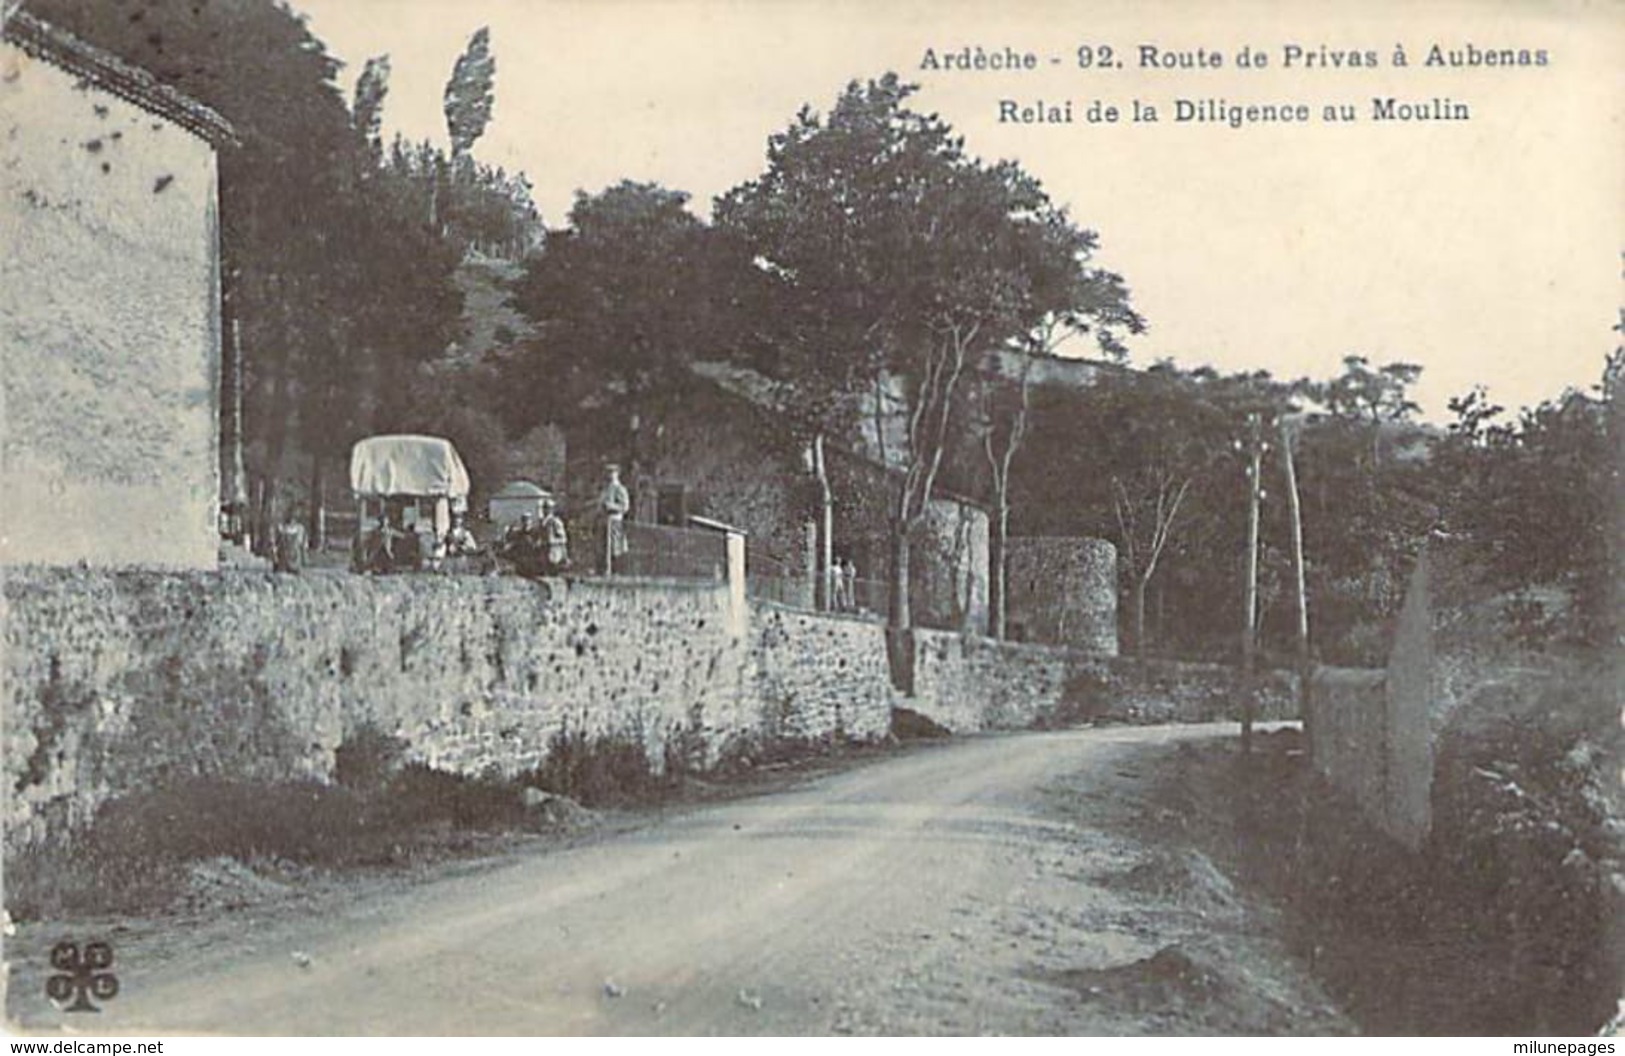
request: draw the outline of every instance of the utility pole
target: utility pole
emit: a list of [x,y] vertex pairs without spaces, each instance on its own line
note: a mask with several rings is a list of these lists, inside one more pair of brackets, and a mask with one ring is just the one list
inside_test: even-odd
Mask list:
[[1299,711],[1306,730],[1310,721],[1311,666],[1301,507],[1294,462],[1292,425],[1284,416],[1280,423],[1281,456],[1286,480],[1288,509],[1290,515],[1291,549],[1295,587],[1297,625],[1296,632],[1296,648],[1299,683]]
[[1248,500],[1248,533],[1244,600],[1245,618],[1242,645],[1243,671],[1243,691],[1242,742],[1244,754],[1250,753],[1256,709],[1255,684],[1258,562],[1262,454],[1265,446],[1262,438],[1260,414],[1253,412],[1247,415],[1249,460],[1247,472]]

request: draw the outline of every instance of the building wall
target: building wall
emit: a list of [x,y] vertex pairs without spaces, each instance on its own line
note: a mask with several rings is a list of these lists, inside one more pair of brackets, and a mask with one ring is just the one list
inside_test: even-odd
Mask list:
[[735,752],[756,753],[777,743],[882,737],[889,728],[891,702],[883,629],[873,621],[764,608],[742,620],[725,584],[619,580],[534,582],[512,577],[105,573],[88,570],[16,570],[5,579],[3,681],[6,838],[14,846],[82,825],[102,802],[187,774],[273,779],[331,775],[337,747],[364,725],[404,738],[413,757],[450,772],[515,774],[542,763],[559,737],[607,739],[637,746],[656,772],[673,763],[702,769]]
[[[404,738],[411,757],[452,773],[519,773],[541,765],[560,743],[607,741],[639,751],[651,770],[698,769],[818,743],[885,738],[895,704],[903,704],[955,732],[1026,728],[1082,721],[1210,721],[1239,715],[1240,688],[1235,671],[1215,665],[1141,664],[1054,646],[1008,643],[949,632],[917,630],[912,635],[913,695],[899,699],[892,689],[884,626],[877,620],[743,602],[722,583],[661,580],[526,580],[515,577],[278,575],[265,573],[178,574],[34,568],[6,576],[0,666],[6,839],[10,848],[73,831],[107,801],[193,775],[272,780],[332,775],[337,748],[362,727]],[[1291,679],[1273,673],[1262,680],[1261,718],[1289,717],[1295,700]]]
[[[912,620],[919,626],[981,634],[987,632],[989,514],[982,507],[953,497],[939,496],[932,499],[910,542],[910,600]],[[858,567],[860,601],[877,613],[886,609],[891,560],[889,518],[898,479],[872,461],[836,449],[828,460],[835,497],[836,552],[850,554]]]
[[709,517],[746,530],[756,562],[751,574],[804,570],[806,541],[803,528],[811,498],[799,450],[777,436],[783,432],[782,423],[769,422],[758,409],[709,385],[699,385],[681,413],[670,414],[663,424],[651,475],[652,483],[681,483],[690,487],[690,514]]
[[0,562],[184,569],[213,567],[217,554],[219,297],[215,156],[209,144],[181,128],[0,42],[0,121],[6,128],[0,155],[0,382],[0,487],[6,496]]
[[1414,567],[1398,619],[1386,673],[1385,720],[1387,731],[1387,771],[1385,808],[1391,830],[1404,842],[1413,847],[1421,846],[1431,827],[1431,802],[1437,729],[1432,712],[1441,695],[1437,692],[1429,559],[1424,550]]
[[914,663],[913,696],[906,705],[955,734],[997,729],[1021,729],[1031,727],[1060,707],[1064,695],[1068,662],[1066,649],[1019,645],[924,629],[914,632]]
[[[789,580],[772,596],[810,607],[813,542],[805,526],[819,510],[817,487],[802,452],[779,423],[748,400],[712,385],[701,385],[663,419],[648,445],[650,462],[641,481],[630,481],[635,511],[653,506],[639,496],[664,482],[689,485],[692,512],[741,528],[748,534],[749,574]],[[976,505],[941,496],[932,500],[911,548],[911,598],[915,621],[927,626],[985,633],[987,626],[987,513]],[[834,500],[834,553],[852,557],[858,569],[860,601],[872,612],[884,611],[890,564],[888,513],[896,478],[874,462],[832,447],[828,450],[828,472]],[[579,513],[590,509],[593,499],[578,487],[579,480],[601,481],[594,468],[606,455],[585,441],[572,445],[572,507]]]
[[1116,549],[1109,541],[1089,538],[1012,537],[1007,544],[1007,597],[1011,635],[1028,641],[1069,646],[1111,657],[1118,654]]

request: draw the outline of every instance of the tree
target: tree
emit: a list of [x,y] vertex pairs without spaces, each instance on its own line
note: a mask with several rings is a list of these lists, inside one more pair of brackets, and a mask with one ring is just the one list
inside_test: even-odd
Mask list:
[[899,470],[888,517],[891,546],[889,623],[895,630],[910,626],[908,571],[910,540],[931,497],[955,420],[960,382],[980,357],[1035,327],[1047,314],[1087,309],[1061,299],[1077,289],[1057,278],[1082,268],[1094,236],[1077,230],[1032,177],[1011,161],[988,165],[968,155],[948,124],[906,106],[915,88],[891,75],[847,87],[826,119],[803,107],[787,130],[770,137],[766,172],[717,200],[716,223],[741,241],[760,268],[781,285],[795,315],[815,335],[816,359],[792,361],[796,385],[814,403],[830,406],[862,400],[867,404],[871,444]]
[[[1086,388],[1052,382],[1032,387],[1026,440],[1013,461],[1010,485],[1013,533],[1030,535],[1087,536],[1109,539],[1117,546],[1126,642],[1140,656],[1153,649],[1218,658],[1234,656],[1241,605],[1247,516],[1245,458],[1238,458],[1231,444],[1245,435],[1247,415],[1270,420],[1290,408],[1289,389],[1263,373],[1223,376],[1207,368],[1185,371],[1165,361],[1143,371],[1103,365]],[[1265,547],[1262,583],[1269,589],[1275,578],[1276,555]],[[1275,526],[1265,525],[1264,538],[1277,534]],[[1165,593],[1176,600],[1164,606]]]
[[1561,587],[1575,602],[1567,630],[1577,641],[1607,647],[1618,633],[1617,610],[1612,595],[1620,514],[1619,387],[1625,354],[1617,350],[1607,360],[1601,382],[1588,392],[1573,390],[1521,412],[1516,422],[1492,425],[1477,391],[1451,401],[1458,417],[1441,452],[1438,485],[1446,496],[1443,521],[1448,531],[1464,540],[1495,589],[1524,592],[1533,587]]
[[1380,463],[1385,424],[1405,421],[1420,408],[1408,397],[1408,390],[1420,377],[1422,369],[1419,365],[1396,361],[1374,369],[1366,356],[1350,355],[1344,358],[1344,373],[1328,382],[1308,385],[1305,393],[1322,404],[1330,416],[1357,426],[1368,435],[1371,446],[1371,465],[1373,472]]
[[1136,656],[1145,656],[1148,643],[1146,628],[1146,593],[1178,524],[1193,485],[1218,458],[1219,417],[1201,401],[1188,378],[1167,367],[1115,378],[1102,389],[1095,412],[1106,431],[1097,450],[1106,466],[1120,560],[1130,583],[1132,641]]
[[532,198],[532,185],[524,173],[510,174],[499,167],[488,166],[465,156],[454,165],[442,149],[427,141],[411,143],[397,134],[390,146],[384,166],[394,178],[388,191],[399,200],[399,211],[438,232],[438,236],[455,246],[461,256],[471,249],[513,260],[523,259],[540,241],[541,218]]
[[515,291],[515,307],[536,323],[537,336],[502,362],[501,374],[510,397],[504,412],[511,430],[522,431],[544,420],[575,426],[618,457],[632,480],[652,456],[661,419],[697,382],[689,367],[701,354],[723,355],[730,343],[723,317],[732,285],[705,225],[688,210],[688,194],[652,184],[624,181],[595,195],[578,193],[567,228],[550,234],[546,250],[530,262]]
[[354,124],[375,161],[382,160],[381,126],[383,106],[388,93],[391,70],[390,57],[386,54],[368,59],[357,79],[353,96],[352,111]]
[[1320,410],[1305,418],[1299,446],[1306,551],[1312,558],[1309,570],[1311,597],[1331,663],[1379,664],[1386,648],[1385,625],[1402,600],[1407,565],[1438,521],[1441,495],[1432,466],[1435,432],[1411,420],[1417,406],[1407,394],[1422,368],[1397,361],[1375,369],[1364,356],[1348,356],[1343,374],[1327,382],[1299,382],[1297,392]]
[[[321,462],[392,406],[397,417],[411,393],[406,381],[417,363],[442,349],[459,310],[450,279],[455,257],[444,253],[420,214],[401,213],[399,187],[379,176],[377,155],[368,147],[388,85],[381,59],[369,64],[359,82],[354,115],[335,84],[339,66],[301,18],[283,5],[252,2],[201,4],[131,4],[116,18],[97,0],[37,0],[33,7],[43,17],[121,56],[218,110],[234,125],[241,144],[219,154],[226,365],[241,357],[241,371],[225,370],[228,399],[239,383],[260,540],[268,537],[266,522],[281,503],[289,465],[309,455],[313,481],[320,484]],[[317,520],[319,494],[312,494],[312,517]]]
[[443,106],[454,160],[469,153],[477,140],[484,134],[493,112],[496,62],[490,47],[489,26],[479,29],[472,35],[464,51],[456,61],[444,91]]
[[[1141,333],[1146,328],[1142,319],[1129,308],[1129,294],[1120,276],[1097,269],[1069,269],[1058,278],[1079,286],[1068,299],[1075,307],[1064,312],[1047,314],[1037,325],[1004,348],[984,358],[976,377],[977,424],[992,500],[989,539],[989,634],[1000,639],[1006,636],[1007,620],[1008,541],[1011,512],[1011,473],[1016,456],[1027,437],[1034,365],[1040,358],[1053,355],[1060,343],[1069,337],[1094,330],[1099,347],[1114,361],[1121,362],[1127,354],[1118,337],[1118,332]],[[1095,236],[1086,232],[1091,252]]]

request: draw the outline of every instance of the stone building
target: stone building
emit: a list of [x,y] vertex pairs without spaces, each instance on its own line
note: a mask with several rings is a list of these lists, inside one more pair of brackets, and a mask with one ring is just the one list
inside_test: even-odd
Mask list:
[[[707,363],[681,404],[648,430],[645,461],[628,484],[633,496],[633,521],[681,525],[694,515],[740,527],[747,535],[747,568],[757,594],[807,609],[814,605],[819,494],[805,449],[764,394],[751,386],[749,372]],[[915,624],[984,634],[987,628],[988,516],[984,506],[938,488],[911,548],[911,607]],[[838,558],[849,557],[857,567],[857,606],[884,615],[891,558],[886,517],[897,472],[854,450],[826,445],[827,466],[833,499],[833,549]],[[592,509],[603,462],[617,453],[593,449],[592,438],[571,436],[567,509],[578,514]]]
[[1012,639],[1068,646],[1111,657],[1118,654],[1116,549],[1109,541],[1089,538],[1013,537],[1007,542],[1007,578],[1008,628]]
[[220,319],[216,149],[233,138],[221,117],[141,71],[19,10],[7,17],[0,45],[0,109],[6,128],[0,155],[0,387],[0,490],[5,494],[0,563],[209,569],[217,563],[219,491],[218,426]]

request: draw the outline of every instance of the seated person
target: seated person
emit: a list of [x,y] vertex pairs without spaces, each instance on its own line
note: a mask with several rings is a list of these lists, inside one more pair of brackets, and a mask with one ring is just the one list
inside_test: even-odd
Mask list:
[[462,515],[454,515],[451,528],[448,534],[446,544],[448,554],[452,556],[466,556],[476,554],[479,549],[478,543],[470,529],[468,528]]
[[544,554],[539,527],[531,514],[525,514],[505,530],[501,546],[501,556],[515,565],[518,572],[524,576],[540,574]]
[[364,539],[364,550],[359,566],[360,571],[372,573],[385,573],[394,569],[399,561],[401,547],[400,543],[403,533],[390,522],[386,515],[380,516],[372,533]]

